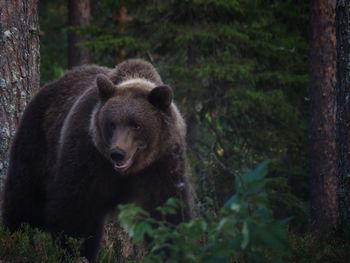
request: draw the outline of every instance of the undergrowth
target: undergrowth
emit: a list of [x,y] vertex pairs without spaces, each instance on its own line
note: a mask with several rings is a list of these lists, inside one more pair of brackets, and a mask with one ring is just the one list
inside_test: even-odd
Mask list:
[[[98,257],[96,262],[101,263],[162,262],[171,263],[175,262],[190,263],[194,262],[213,263],[224,262],[235,263],[274,262],[317,263],[332,262],[342,263],[349,262],[350,256],[350,240],[345,238],[341,239],[332,234],[322,236],[312,233],[299,234],[288,231],[288,223],[290,219],[280,220],[274,219],[265,190],[267,167],[267,162],[263,162],[254,170],[249,170],[237,179],[233,188],[235,193],[224,205],[216,216],[200,216],[176,226],[171,225],[165,221],[158,221],[150,217],[149,213],[132,204],[119,206],[118,219],[120,226],[114,222],[107,224]],[[87,262],[78,256],[79,246],[79,241],[69,238],[65,247],[69,247],[69,253],[61,247],[59,242],[53,240],[51,236],[36,229],[24,227],[19,232],[9,233],[0,223],[0,262],[28,263],[41,262]],[[181,207],[181,202],[176,199],[170,198],[158,211],[165,216],[176,213]],[[145,243],[146,235],[149,241]]]

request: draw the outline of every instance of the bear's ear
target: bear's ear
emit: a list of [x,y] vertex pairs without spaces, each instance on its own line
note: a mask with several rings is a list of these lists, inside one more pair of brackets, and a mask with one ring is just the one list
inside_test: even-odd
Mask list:
[[148,98],[149,102],[158,108],[162,110],[164,110],[168,109],[173,99],[173,93],[172,89],[168,86],[164,85],[160,86],[158,86],[153,89],[152,90],[149,95]]
[[113,93],[114,95],[116,89],[114,86],[114,85],[108,77],[102,74],[98,74],[96,78],[96,82],[98,89],[100,98],[103,100],[106,100],[113,96]]

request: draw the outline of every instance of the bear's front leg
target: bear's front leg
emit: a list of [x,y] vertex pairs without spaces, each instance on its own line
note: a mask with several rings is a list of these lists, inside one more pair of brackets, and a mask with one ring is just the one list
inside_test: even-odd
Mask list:
[[89,262],[93,262],[97,254],[102,233],[105,214],[101,207],[96,203],[94,194],[89,194],[89,188],[84,180],[77,182],[64,182],[69,180],[59,179],[50,187],[46,209],[46,229],[56,237],[59,237],[64,248],[65,238],[67,236],[79,239],[82,241],[81,248],[81,255],[87,258]]

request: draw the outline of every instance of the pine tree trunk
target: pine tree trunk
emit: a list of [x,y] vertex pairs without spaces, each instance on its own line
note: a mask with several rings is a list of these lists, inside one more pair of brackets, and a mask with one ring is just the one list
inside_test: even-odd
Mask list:
[[68,10],[69,14],[69,25],[73,28],[68,34],[68,67],[70,68],[81,65],[89,63],[90,57],[89,50],[82,45],[84,41],[84,37],[76,30],[85,27],[89,25],[90,19],[90,0],[69,0]]
[[[126,26],[126,25],[130,18],[129,18],[127,10],[125,6],[122,6],[118,8],[116,12],[116,24],[115,31],[116,35],[121,35],[124,33]],[[126,47],[122,47],[117,50],[114,62],[116,65],[120,63],[125,60],[128,54],[128,50]]]
[[311,30],[310,61],[311,65],[310,88],[310,97],[311,101],[310,110],[310,165],[311,187],[311,212],[313,227],[317,230],[324,231],[336,228],[338,220],[337,193],[336,195],[337,185],[336,137],[336,95],[335,91],[336,79],[336,44],[335,21],[335,4],[336,0],[311,0]]
[[[0,179],[4,179],[8,166],[9,149],[21,116],[27,104],[32,97],[39,89],[39,64],[38,11],[38,0],[20,0],[16,1],[4,0],[0,0],[0,108]],[[0,190],[2,187],[2,180],[0,180]]]
[[338,196],[340,219],[340,228],[341,232],[350,232],[350,151],[349,147],[350,143],[349,131],[350,127],[350,45],[349,41],[350,37],[350,1],[337,1],[337,2],[336,20],[337,28],[337,140],[338,162],[339,171],[338,178]]

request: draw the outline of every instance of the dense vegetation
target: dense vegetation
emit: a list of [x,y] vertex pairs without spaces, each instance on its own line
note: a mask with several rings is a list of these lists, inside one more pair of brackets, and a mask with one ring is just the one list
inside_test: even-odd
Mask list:
[[[92,51],[92,63],[101,64],[112,67],[123,59],[141,57],[153,62],[166,82],[175,88],[176,100],[187,120],[188,126],[188,149],[189,161],[194,188],[196,219],[172,229],[163,222],[154,222],[145,211],[133,206],[121,206],[119,220],[137,246],[146,234],[154,238],[149,255],[129,254],[129,262],[141,257],[146,262],[163,262],[160,245],[171,239],[169,262],[175,262],[180,255],[183,262],[333,262],[345,262],[349,255],[350,242],[339,241],[330,237],[317,238],[309,232],[308,217],[309,187],[306,154],[308,107],[308,49],[307,34],[309,14],[308,1],[276,0],[194,0],[142,1],[127,0],[121,1],[101,0],[92,2],[92,19],[90,27],[78,31],[89,39],[83,44]],[[44,83],[60,76],[66,69],[67,31],[76,29],[67,27],[67,9],[65,1],[43,1],[40,5],[41,43],[41,76]],[[102,250],[99,258],[100,262],[123,262],[120,252],[121,242],[120,235],[116,235]],[[170,200],[160,211],[171,214],[179,205],[176,200]],[[117,16],[122,8],[128,12],[128,18],[124,25]],[[263,163],[254,171],[245,172],[247,168],[256,166],[264,160],[269,160],[269,170]],[[35,239],[27,238],[25,245],[36,248]],[[5,240],[15,238],[3,230],[1,234]],[[19,258],[18,262],[35,262],[30,259]],[[50,241],[45,253],[54,245]],[[11,258],[6,254],[0,254],[0,258]],[[61,252],[55,253],[62,258]]]
[[[119,205],[118,221],[125,232],[123,232],[113,224],[108,225],[102,247],[99,253],[97,262],[103,263],[138,262],[205,262],[209,263],[224,262],[244,263],[251,262],[261,263],[266,262],[306,262],[334,262],[345,263],[350,255],[350,243],[345,240],[335,239],[331,234],[323,237],[311,234],[296,234],[289,231],[287,227],[291,218],[283,220],[275,220],[268,205],[268,197],[266,190],[267,161],[259,165],[255,170],[249,170],[237,180],[233,188],[235,194],[229,198],[215,216],[203,216],[177,226],[170,225],[164,220],[156,221],[145,211],[134,205]],[[85,262],[83,258],[78,260],[79,240],[67,239],[65,247],[70,249],[70,253],[62,249],[58,241],[53,241],[49,235],[26,227],[19,231],[12,234],[0,227],[0,258],[6,262]],[[182,205],[177,199],[169,199],[158,211],[165,217],[174,213]],[[143,241],[146,235],[152,238],[145,249]]]

